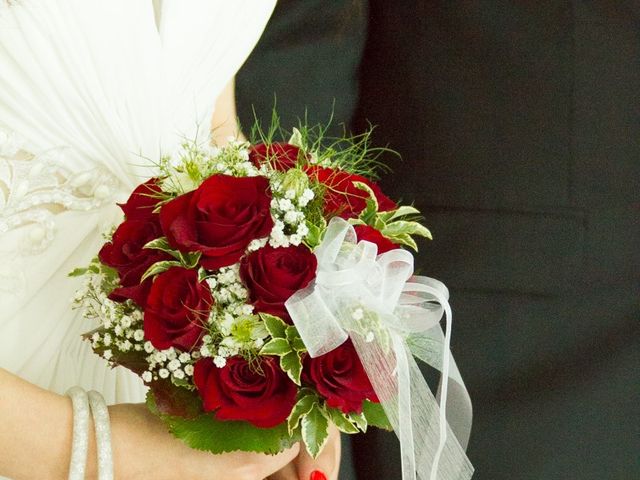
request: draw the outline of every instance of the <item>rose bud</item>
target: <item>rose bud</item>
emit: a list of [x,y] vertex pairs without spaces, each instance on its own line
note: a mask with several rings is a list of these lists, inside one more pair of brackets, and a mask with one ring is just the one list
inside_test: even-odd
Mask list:
[[262,143],[257,145],[251,146],[249,150],[249,161],[253,163],[258,168],[262,163],[269,162],[272,168],[279,171],[286,171],[296,166],[300,153],[300,147],[286,143],[279,143],[266,144]]
[[240,276],[250,294],[250,300],[258,312],[269,313],[290,322],[290,318],[283,303],[296,292],[304,288],[314,279],[317,266],[316,256],[304,245],[276,248],[268,245],[253,252],[242,259],[240,269]]
[[173,267],[158,275],[152,285],[148,296],[146,309],[144,313],[144,330],[145,336],[158,350],[163,350],[173,346],[183,351],[188,351],[198,345],[204,333],[204,327],[207,323],[210,311],[214,301],[207,283],[198,281],[198,274],[196,270],[179,267]]
[[159,179],[155,178],[151,178],[146,182],[140,185],[134,190],[125,204],[119,205],[123,211],[127,220],[137,220],[146,219],[154,215],[153,211],[160,201],[161,188],[159,184]]
[[261,356],[250,364],[241,356],[228,358],[225,366],[221,368],[216,367],[210,358],[203,358],[196,363],[194,371],[194,381],[202,399],[205,411],[215,412],[215,417],[221,420],[232,420],[247,421],[260,428],[271,428],[285,421],[293,408],[296,400],[297,387],[281,369],[277,357],[269,356]]
[[151,278],[141,284],[141,278],[150,266],[157,262],[171,258],[168,254],[159,250],[143,248],[147,243],[162,236],[162,233],[157,215],[151,215],[147,217],[139,216],[139,220],[134,219],[123,222],[115,231],[110,242],[106,243],[99,252],[99,258],[102,263],[117,270],[120,278],[120,287],[115,289],[108,297],[112,300],[120,302],[130,298],[144,309],[146,302],[146,297],[151,285]]
[[391,250],[401,248],[386,237],[378,230],[368,225],[358,225],[354,227],[358,241],[367,241],[375,244],[378,248],[378,255],[385,253]]
[[383,193],[377,185],[364,177],[340,170],[316,166],[309,166],[304,169],[311,179],[325,186],[324,199],[324,210],[327,215],[338,215],[343,218],[356,218],[366,207],[366,200],[370,197],[367,192],[356,187],[355,182],[359,182],[368,186],[374,193],[379,205],[379,211],[387,211],[395,209],[397,205]]
[[270,211],[271,196],[269,190],[269,180],[263,177],[248,177],[240,178],[224,175],[214,175],[203,182],[197,190],[180,196],[164,205],[160,212],[161,225],[171,246],[183,252],[202,252],[201,264],[204,268],[212,270],[237,263],[252,240],[268,236],[273,226],[273,222]]
[[351,341],[348,340],[337,348],[320,357],[314,358],[307,356],[304,361],[303,376],[306,382],[312,384],[321,396],[325,398],[329,407],[338,408],[345,413],[355,412],[361,413],[363,401],[367,399],[374,402],[379,401]]

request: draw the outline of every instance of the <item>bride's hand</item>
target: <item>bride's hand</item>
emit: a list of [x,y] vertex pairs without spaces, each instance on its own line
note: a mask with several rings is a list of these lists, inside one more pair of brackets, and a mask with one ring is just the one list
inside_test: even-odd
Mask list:
[[329,438],[322,452],[315,460],[307,453],[306,449],[302,446],[299,454],[294,461],[274,474],[268,477],[268,480],[321,480],[323,475],[317,474],[311,477],[312,472],[320,472],[325,475],[327,480],[338,480],[341,451],[340,432],[331,424]]
[[[276,456],[239,452],[217,455],[191,449],[170,434],[161,420],[151,414],[143,404],[120,404],[110,408],[115,477],[130,480],[146,479],[163,480],[261,480],[286,466],[296,459],[299,452],[299,445]],[[5,476],[18,480],[46,479],[63,480],[67,478],[71,453],[73,414],[70,399],[35,386],[0,368],[0,477]],[[97,457],[93,427],[90,425],[89,446],[86,479],[97,479]]]
[[274,456],[243,452],[235,452],[218,455],[191,449],[167,432],[165,425],[143,405],[123,404],[110,407],[114,456],[115,478],[167,480],[179,479],[200,480],[262,480],[294,461],[299,452],[298,446]]

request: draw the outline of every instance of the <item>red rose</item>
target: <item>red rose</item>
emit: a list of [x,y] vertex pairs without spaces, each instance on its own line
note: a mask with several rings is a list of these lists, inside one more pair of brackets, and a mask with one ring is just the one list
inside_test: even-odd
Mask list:
[[303,372],[305,380],[312,384],[320,395],[324,397],[330,407],[338,408],[345,413],[355,412],[360,413],[362,409],[362,404],[365,399],[378,403],[378,399],[368,378],[352,343],[348,340],[337,348],[324,355],[316,358],[306,357]]
[[367,192],[356,187],[353,182],[362,182],[372,189],[377,199],[379,206],[379,211],[387,211],[395,209],[397,205],[383,193],[377,185],[364,177],[339,170],[316,166],[309,166],[304,169],[311,179],[316,181],[327,187],[324,194],[324,210],[327,215],[338,215],[344,218],[355,218],[366,208],[366,201],[369,197]]
[[172,346],[188,352],[198,344],[203,333],[203,327],[207,322],[213,301],[209,287],[207,283],[198,281],[198,274],[196,270],[179,267],[173,267],[158,275],[153,283],[148,296],[146,309],[144,313],[144,330],[146,338],[159,350],[164,350]]
[[216,367],[210,358],[204,358],[195,363],[194,380],[203,402],[204,411],[215,411],[216,418],[223,420],[234,420],[247,421],[260,428],[271,428],[285,421],[296,402],[297,387],[280,368],[276,357],[268,356],[258,357],[259,363],[254,362],[250,365],[244,358],[238,356],[227,359],[226,365],[222,368]]
[[203,182],[197,190],[178,197],[164,205],[160,212],[161,224],[171,246],[185,252],[202,251],[201,263],[203,267],[213,270],[236,263],[244,253],[251,240],[268,236],[273,226],[270,210],[269,180],[263,177],[252,177],[240,178],[224,175],[214,175]]
[[299,158],[300,150],[297,146],[285,143],[278,143],[264,144],[264,143],[249,147],[249,159],[254,165],[258,167],[263,163],[268,161],[273,168],[279,171],[285,171],[295,167]]
[[125,204],[119,204],[124,213],[127,220],[138,220],[148,218],[153,215],[153,211],[161,199],[160,195],[161,191],[158,178],[152,178],[140,185],[134,190]]
[[120,278],[120,287],[114,290],[109,296],[110,300],[119,301],[131,299],[144,309],[151,282],[150,278],[141,284],[141,278],[148,268],[154,263],[171,258],[168,254],[159,250],[142,248],[149,242],[162,236],[162,233],[157,215],[151,215],[148,219],[128,220],[122,223],[115,231],[110,242],[106,243],[99,252],[99,258],[102,263],[117,270]]
[[240,275],[250,294],[250,299],[258,312],[265,312],[289,320],[289,316],[284,305],[285,301],[297,291],[307,286],[315,277],[317,262],[315,255],[305,246],[292,246],[284,248],[274,248],[268,245],[242,258],[240,270]]
[[378,230],[368,225],[358,225],[354,227],[358,241],[368,241],[378,246],[378,255],[382,254],[386,252],[400,247],[386,237]]

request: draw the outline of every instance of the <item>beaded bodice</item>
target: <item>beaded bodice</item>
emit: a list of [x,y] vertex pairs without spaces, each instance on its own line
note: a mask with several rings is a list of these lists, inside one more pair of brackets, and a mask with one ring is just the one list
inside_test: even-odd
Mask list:
[[112,201],[115,192],[119,186],[118,180],[112,175],[99,167],[84,171],[74,172],[65,167],[64,157],[65,149],[61,148],[49,150],[39,154],[33,154],[23,149],[21,142],[17,140],[15,134],[0,131],[0,235],[19,227],[24,227],[23,232],[22,253],[38,253],[48,246],[55,236],[55,215],[67,210],[84,211],[96,209]]

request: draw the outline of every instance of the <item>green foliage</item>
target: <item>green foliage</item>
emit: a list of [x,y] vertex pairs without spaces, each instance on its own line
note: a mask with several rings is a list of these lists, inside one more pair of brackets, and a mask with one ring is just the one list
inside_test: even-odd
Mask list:
[[161,416],[188,418],[193,419],[203,414],[202,406],[202,402],[197,393],[191,388],[185,388],[177,387],[170,379],[157,379],[148,384],[149,388],[146,398],[147,407],[155,414]]
[[320,216],[318,221],[314,222],[310,221],[305,222],[309,231],[305,238],[305,243],[312,251],[322,242],[327,225],[326,222],[322,216]]
[[83,276],[88,273],[89,269],[87,268],[76,268],[67,274],[70,277],[79,277]]
[[144,248],[160,250],[173,256],[180,264],[186,268],[195,268],[198,264],[199,260],[201,256],[201,252],[193,252],[185,253],[171,248],[166,237],[160,237],[145,244]]
[[141,282],[144,282],[147,278],[154,277],[168,270],[172,267],[179,267],[183,265],[178,261],[161,261],[153,264],[145,271],[141,278]]
[[280,365],[284,372],[285,371],[292,381],[298,385],[301,385],[301,381],[302,363],[300,353],[292,351],[280,357]]
[[319,402],[317,395],[312,391],[305,392],[304,389],[299,392],[298,396],[299,398],[293,409],[287,421],[289,434],[292,434],[298,427],[302,418],[310,412]]
[[301,339],[295,326],[288,325],[278,317],[261,312],[260,316],[272,338],[272,339],[263,346],[259,355],[275,355],[280,357],[280,366],[297,385],[301,385],[302,359],[301,355],[306,351],[306,347]]
[[366,202],[366,207],[361,213],[359,217],[364,223],[369,224],[373,221],[375,221],[375,217],[378,210],[379,206],[376,195],[369,185],[362,182],[353,182],[354,186],[359,189],[365,191],[368,195]]
[[337,409],[326,407],[326,410],[330,420],[341,432],[349,434],[354,434],[360,431],[357,425],[356,425],[341,411]]
[[272,355],[283,356],[291,352],[292,349],[288,341],[284,338],[273,338],[263,346],[260,352],[261,355]]
[[262,319],[270,335],[274,338],[286,338],[286,329],[288,325],[280,318],[266,313],[259,313],[260,318]]
[[213,413],[201,413],[197,416],[187,417],[166,414],[159,410],[153,394],[148,394],[147,399],[147,405],[149,409],[163,420],[172,434],[192,448],[218,454],[235,451],[245,451],[270,454],[276,454],[292,446],[301,440],[299,432],[289,433],[286,422],[272,428],[259,428],[248,422],[236,421],[224,421],[216,419]]
[[[145,244],[144,248],[160,250],[173,256],[176,260],[168,260],[157,262],[151,265],[143,275],[140,281],[143,281],[166,271],[175,266],[190,269],[194,268],[198,265],[202,252],[193,252],[185,253],[171,248],[165,237],[160,237]],[[204,278],[202,271],[199,271],[199,278],[202,282]]]
[[390,431],[393,429],[387,417],[381,404],[365,400],[363,404],[363,414],[367,422],[367,424],[375,427]]
[[329,434],[329,421],[319,405],[315,404],[307,414],[303,416],[301,421],[302,431],[302,438],[309,453],[313,458],[317,458],[327,442]]
[[260,453],[275,454],[293,446],[300,439],[296,436],[290,436],[285,422],[273,428],[259,428],[248,422],[234,421],[221,421],[215,418],[213,414],[205,414],[191,420],[175,417],[165,419],[171,433],[194,449],[208,451],[217,454],[239,450]]
[[339,137],[331,136],[327,133],[332,126],[333,118],[331,117],[323,124],[310,125],[306,116],[298,121],[298,126],[290,131],[283,129],[274,103],[274,109],[268,126],[263,126],[254,111],[254,123],[250,130],[249,138],[252,144],[261,143],[286,142],[298,146],[311,157],[307,162],[317,165],[336,168],[372,179],[378,178],[378,172],[388,170],[387,166],[380,160],[380,156],[385,153],[399,155],[388,148],[376,148],[371,145],[372,128],[360,135],[351,135],[343,128],[343,135]]
[[384,212],[378,212],[379,205],[372,189],[365,184],[360,182],[353,182],[356,187],[367,192],[370,195],[366,202],[366,208],[362,211],[357,219],[350,219],[351,225],[369,225],[381,232],[382,235],[399,245],[403,245],[411,248],[416,251],[418,250],[417,244],[413,237],[416,236],[432,239],[430,231],[420,223],[421,218],[418,210],[410,206],[402,206],[392,211]]
[[171,248],[166,237],[161,237],[151,241],[144,245],[144,248],[149,249],[155,249],[160,250],[175,256],[176,252],[175,250]]
[[357,413],[353,412],[346,415],[347,419],[355,425],[356,425],[359,430],[363,432],[367,432],[368,424],[367,419],[363,413]]

